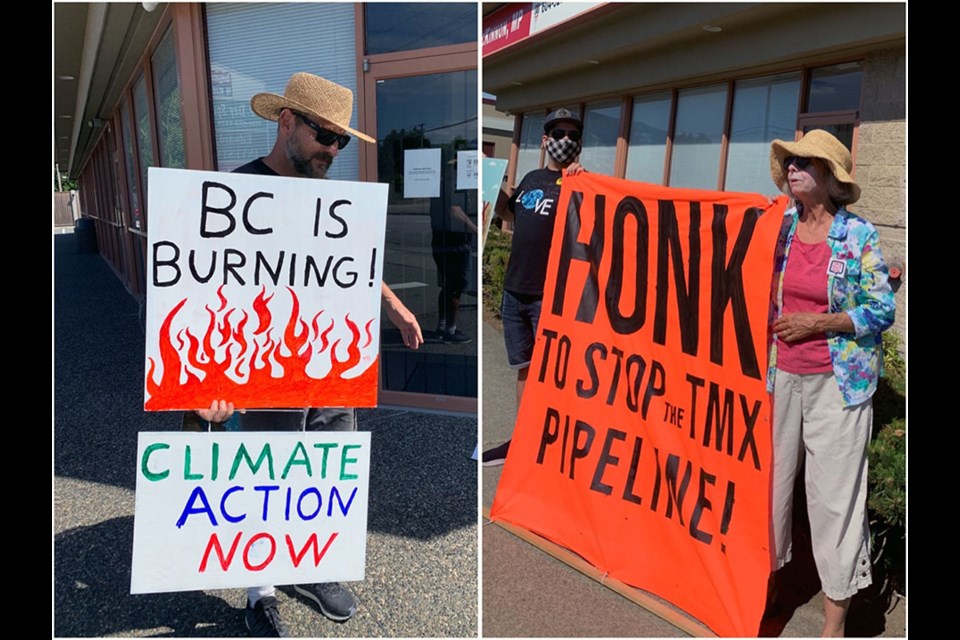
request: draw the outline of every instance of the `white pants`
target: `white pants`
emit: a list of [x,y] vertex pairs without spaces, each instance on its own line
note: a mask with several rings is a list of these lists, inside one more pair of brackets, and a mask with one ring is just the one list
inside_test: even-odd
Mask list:
[[806,455],[805,483],[813,553],[824,593],[833,600],[844,600],[872,583],[866,510],[867,488],[867,447],[870,441],[872,425],[872,401],[845,408],[833,373],[797,375],[777,370],[773,403],[773,447],[774,451],[772,513],[777,570],[791,560],[792,548],[791,536],[793,493],[797,470]]

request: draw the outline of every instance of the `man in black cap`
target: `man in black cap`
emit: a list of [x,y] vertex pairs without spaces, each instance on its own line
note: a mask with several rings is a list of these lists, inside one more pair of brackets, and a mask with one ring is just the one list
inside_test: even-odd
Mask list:
[[[527,173],[509,198],[502,191],[495,207],[495,214],[507,222],[515,223],[510,256],[505,277],[501,313],[509,366],[517,371],[516,396],[519,407],[531,362],[543,295],[547,265],[562,180],[564,174],[574,175],[584,170],[576,161],[581,151],[582,122],[578,115],[566,109],[557,109],[546,117],[541,145],[546,150],[547,166]],[[485,467],[503,464],[510,444],[510,440],[483,453],[482,460]]]

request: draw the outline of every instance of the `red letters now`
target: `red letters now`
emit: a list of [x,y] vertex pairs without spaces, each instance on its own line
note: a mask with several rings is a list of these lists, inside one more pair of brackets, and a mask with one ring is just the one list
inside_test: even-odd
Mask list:
[[[271,534],[262,532],[251,536],[243,548],[242,559],[245,568],[250,571],[261,571],[271,564],[276,554],[276,540]],[[214,552],[223,572],[229,571],[244,532],[240,531],[235,536],[228,551],[224,554],[223,548],[216,532],[212,533],[208,541],[199,566],[199,573],[206,572],[211,553]],[[293,541],[289,534],[284,535],[285,540],[291,562],[295,568],[299,567],[309,549],[313,549],[314,567],[319,565],[328,550],[339,533],[334,531],[328,538],[322,549],[319,549],[318,537],[316,533],[311,534],[299,551],[295,550]],[[249,552],[252,545],[260,539],[267,539],[272,547],[267,559],[257,565],[252,565],[249,560]]]

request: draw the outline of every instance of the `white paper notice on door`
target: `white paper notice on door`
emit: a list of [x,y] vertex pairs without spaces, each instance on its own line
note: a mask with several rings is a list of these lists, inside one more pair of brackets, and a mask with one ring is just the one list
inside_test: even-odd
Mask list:
[[426,149],[404,150],[404,198],[431,197],[440,197],[441,159],[441,149]]
[[478,155],[477,150],[457,151],[457,184],[456,189],[461,190],[474,189],[478,189]]

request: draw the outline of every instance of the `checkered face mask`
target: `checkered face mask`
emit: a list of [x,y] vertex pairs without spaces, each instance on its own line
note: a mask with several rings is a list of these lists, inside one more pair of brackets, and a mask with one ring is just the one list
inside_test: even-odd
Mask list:
[[566,137],[558,141],[548,137],[546,149],[548,154],[553,158],[555,162],[561,165],[566,165],[574,161],[580,153],[582,149],[582,145],[580,141],[575,142]]

